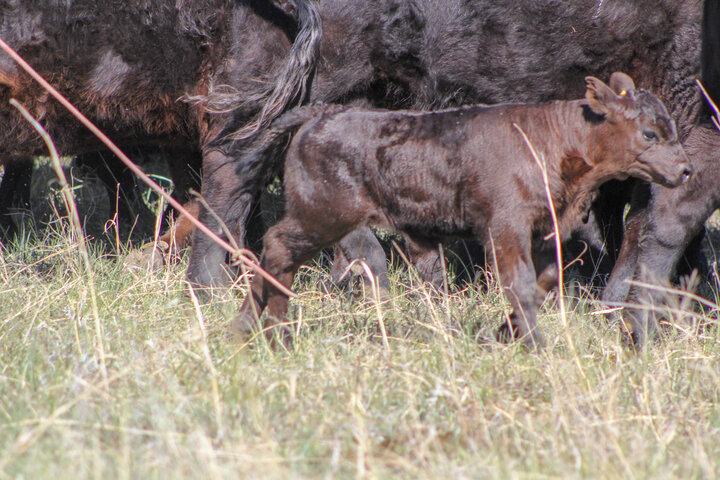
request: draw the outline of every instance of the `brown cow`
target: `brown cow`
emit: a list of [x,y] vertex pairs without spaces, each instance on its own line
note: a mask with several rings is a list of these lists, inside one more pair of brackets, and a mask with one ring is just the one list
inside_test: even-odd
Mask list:
[[[265,234],[263,267],[289,287],[300,264],[362,225],[373,225],[400,230],[412,238],[418,251],[444,237],[473,238],[493,251],[498,273],[512,307],[509,320],[497,334],[503,339],[518,339],[531,348],[543,345],[534,317],[546,291],[557,282],[552,243],[545,238],[553,229],[540,168],[519,132],[523,130],[545,162],[562,239],[581,222],[600,184],[608,180],[635,177],[674,188],[690,177],[690,166],[678,139],[675,124],[657,97],[635,87],[631,78],[621,72],[612,74],[609,86],[596,78],[587,76],[586,99],[544,104],[510,104],[495,106],[476,106],[433,112],[371,110],[336,106],[316,106],[297,109],[277,120],[250,155],[258,163],[275,161],[289,134],[298,129],[288,148],[285,166],[286,213],[282,220]],[[257,314],[267,306],[271,326],[286,314],[288,298],[257,275],[241,310],[237,325],[242,331],[257,325]],[[289,344],[293,336],[289,327],[277,327],[283,342]]]
[[[182,0],[149,0],[140,2],[92,1],[49,2],[45,0],[16,0],[0,2],[0,37],[34,67],[89,118],[108,134],[121,148],[164,150],[176,185],[173,195],[181,202],[188,200],[188,188],[198,187],[191,173],[198,171],[201,158],[214,174],[220,161],[216,152],[203,157],[202,146],[232,122],[234,126],[247,124],[265,107],[264,118],[272,118],[301,97],[299,92],[307,82],[320,30],[313,0]],[[96,170],[114,201],[118,180],[126,169],[107,154],[108,168],[102,166],[97,152],[105,152],[103,145],[55,101],[4,52],[0,52],[0,164],[5,171],[0,184],[0,238],[11,238],[17,229],[10,216],[13,207],[27,207],[33,156],[48,154],[40,137],[7,101],[14,97],[45,125],[61,155],[78,155],[85,166],[100,166]],[[177,100],[208,93],[214,87],[240,92],[247,103],[233,120],[227,115],[210,115],[202,108]],[[121,182],[120,194],[131,192],[133,182]]]

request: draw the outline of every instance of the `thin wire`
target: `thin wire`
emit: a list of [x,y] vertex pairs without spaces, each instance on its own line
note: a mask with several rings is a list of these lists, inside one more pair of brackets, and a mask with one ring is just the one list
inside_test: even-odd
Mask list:
[[155,192],[162,197],[174,208],[183,214],[200,230],[230,253],[236,258],[240,259],[249,269],[261,275],[276,288],[292,299],[298,296],[295,293],[277,280],[258,265],[252,262],[243,254],[213,232],[205,225],[192,215],[177,201],[148,176],[133,162],[97,127],[38,73],[0,37],[0,47],[14,60],[34,79],[110,149],[127,167]]

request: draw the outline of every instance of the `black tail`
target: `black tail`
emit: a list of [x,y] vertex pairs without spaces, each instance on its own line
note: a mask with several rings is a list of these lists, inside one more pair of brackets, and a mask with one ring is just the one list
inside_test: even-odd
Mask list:
[[241,187],[242,192],[254,192],[266,186],[272,179],[280,174],[283,164],[285,150],[289,144],[293,134],[308,122],[326,113],[331,113],[348,109],[350,107],[338,105],[315,104],[293,109],[274,121],[268,128],[264,129],[240,155],[233,155],[238,159],[237,170],[238,178],[242,179],[243,187]]
[[[702,81],[710,96],[716,103],[720,103],[720,0],[705,0],[703,16],[702,41]],[[704,103],[703,118],[708,118],[713,113],[705,101]]]
[[[204,97],[192,97],[187,100],[205,103],[208,110],[215,113],[226,113],[241,109],[255,109],[259,105],[263,105],[255,117],[239,129],[231,132],[224,132],[219,136],[229,140],[246,140],[266,126],[291,106],[305,101],[311,80],[319,54],[319,45],[322,34],[322,23],[314,0],[292,0],[297,16],[298,30],[287,61],[281,70],[277,73],[275,82],[263,85],[255,92],[239,92],[230,87],[224,86]],[[287,0],[273,0],[274,5],[283,10],[287,11]]]

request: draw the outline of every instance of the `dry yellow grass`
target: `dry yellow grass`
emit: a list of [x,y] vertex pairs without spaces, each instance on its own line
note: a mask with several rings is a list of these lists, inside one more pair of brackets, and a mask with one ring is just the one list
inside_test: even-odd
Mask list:
[[[83,266],[76,247],[59,227],[37,242],[9,247],[0,261],[0,478],[536,478],[540,477],[709,478],[720,476],[720,354],[717,313],[674,315],[678,326],[645,351],[635,355],[624,348],[617,326],[592,313],[603,307],[586,298],[570,299],[565,333],[552,296],[538,319],[549,345],[543,352],[529,352],[491,340],[507,308],[498,288],[470,288],[447,297],[433,297],[403,267],[392,271],[392,301],[378,307],[333,287],[321,267],[305,268],[295,287],[301,296],[292,303],[293,319],[302,321],[294,353],[271,351],[262,337],[242,345],[225,335],[243,294],[232,291],[196,308],[185,289],[183,264],[161,270],[126,270],[119,261],[91,252],[108,378],[102,378],[100,353]],[[389,355],[383,343],[378,315],[387,329]],[[568,349],[566,332],[574,339],[577,358]],[[701,332],[689,328],[701,318],[705,326]]]

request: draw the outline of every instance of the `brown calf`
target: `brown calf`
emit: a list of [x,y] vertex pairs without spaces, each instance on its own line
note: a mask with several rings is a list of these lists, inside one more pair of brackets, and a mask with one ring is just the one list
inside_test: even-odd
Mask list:
[[[445,237],[474,238],[494,253],[496,267],[513,310],[499,333],[504,339],[519,339],[531,348],[543,344],[536,326],[536,312],[547,290],[556,283],[555,257],[545,236],[553,230],[541,171],[517,127],[525,132],[546,165],[562,238],[581,222],[600,183],[631,176],[673,187],[681,184],[691,175],[688,160],[678,140],[675,125],[661,102],[649,92],[636,89],[631,78],[622,73],[614,73],[609,86],[594,77],[587,77],[586,99],[542,104],[511,104],[495,106],[473,106],[435,112],[389,111],[331,106],[300,107],[277,120],[250,156],[256,164],[276,161],[289,134],[298,129],[288,148],[284,171],[286,210],[284,218],[268,231],[264,239],[263,267],[289,287],[299,266],[323,248],[334,244],[350,231],[366,224],[404,231],[411,239],[417,256]],[[270,326],[286,315],[288,298],[256,275],[251,290],[242,307],[237,327],[244,330],[256,325],[259,313],[267,306]],[[278,327],[283,342],[290,344],[292,336],[289,328]]]

